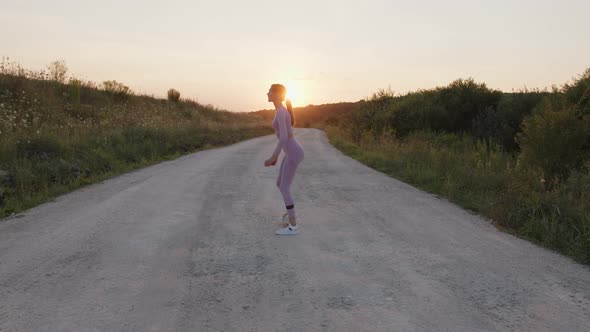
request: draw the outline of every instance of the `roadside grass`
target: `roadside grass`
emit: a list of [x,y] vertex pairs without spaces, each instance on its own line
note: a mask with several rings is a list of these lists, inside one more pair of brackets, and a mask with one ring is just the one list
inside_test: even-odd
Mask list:
[[439,195],[460,206],[492,219],[500,229],[562,253],[584,264],[590,264],[590,177],[587,173],[575,172],[565,181],[548,190],[544,186],[543,171],[535,169],[519,167],[518,160],[500,149],[469,137],[446,133],[414,132],[403,140],[393,140],[388,137],[381,139],[367,139],[355,144],[345,131],[338,127],[328,126],[326,132],[331,143],[345,154],[375,169],[426,191]]

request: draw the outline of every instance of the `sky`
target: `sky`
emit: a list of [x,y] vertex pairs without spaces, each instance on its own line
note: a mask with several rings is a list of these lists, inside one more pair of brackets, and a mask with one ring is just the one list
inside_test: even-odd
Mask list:
[[236,1],[218,0],[166,1],[106,0],[87,2],[77,0],[29,1],[0,0],[0,56],[8,57],[29,69],[39,70],[56,60],[64,59],[72,76],[96,82],[115,79],[127,85],[135,92],[164,97],[168,88],[175,88],[185,97],[232,111],[250,111],[272,108],[265,97],[271,83],[283,83],[288,87],[294,106],[360,100],[381,89],[390,88],[397,94],[445,85],[456,79],[471,77],[495,89],[509,92],[513,89],[550,87],[570,81],[590,66],[589,26],[587,21],[590,5],[588,0],[435,1],[359,0]]

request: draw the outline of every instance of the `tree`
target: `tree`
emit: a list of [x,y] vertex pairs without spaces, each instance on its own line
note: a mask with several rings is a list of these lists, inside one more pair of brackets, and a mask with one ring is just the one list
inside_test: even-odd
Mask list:
[[62,83],[65,83],[68,69],[65,60],[58,60],[49,64],[47,68],[49,73],[49,79],[52,80]]

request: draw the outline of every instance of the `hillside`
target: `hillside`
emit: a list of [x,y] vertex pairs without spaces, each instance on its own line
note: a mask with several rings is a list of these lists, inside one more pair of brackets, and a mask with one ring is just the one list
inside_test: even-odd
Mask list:
[[[294,107],[294,112],[296,121],[295,126],[298,127],[320,127],[326,124],[337,125],[345,115],[358,108],[362,101],[357,102],[347,102],[327,104],[317,105],[310,105],[303,107]],[[267,109],[251,112],[248,114],[259,116],[266,121],[269,122],[273,119],[275,111],[274,109]]]
[[46,71],[30,71],[3,59],[0,69],[0,217],[12,214],[46,201],[64,192],[134,169],[202,149],[229,144],[252,137],[269,134],[273,131],[259,116],[229,112],[181,98],[169,100],[134,94],[128,87],[118,81],[107,81],[99,84],[66,77],[66,70],[55,63]]

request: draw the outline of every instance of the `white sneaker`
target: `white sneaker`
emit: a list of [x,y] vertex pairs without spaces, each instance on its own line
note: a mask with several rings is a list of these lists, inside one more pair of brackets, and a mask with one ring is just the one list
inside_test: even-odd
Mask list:
[[294,226],[289,223],[289,224],[287,227],[279,229],[275,232],[275,234],[280,235],[294,235],[299,233],[298,229],[299,229],[298,225],[296,225]]

